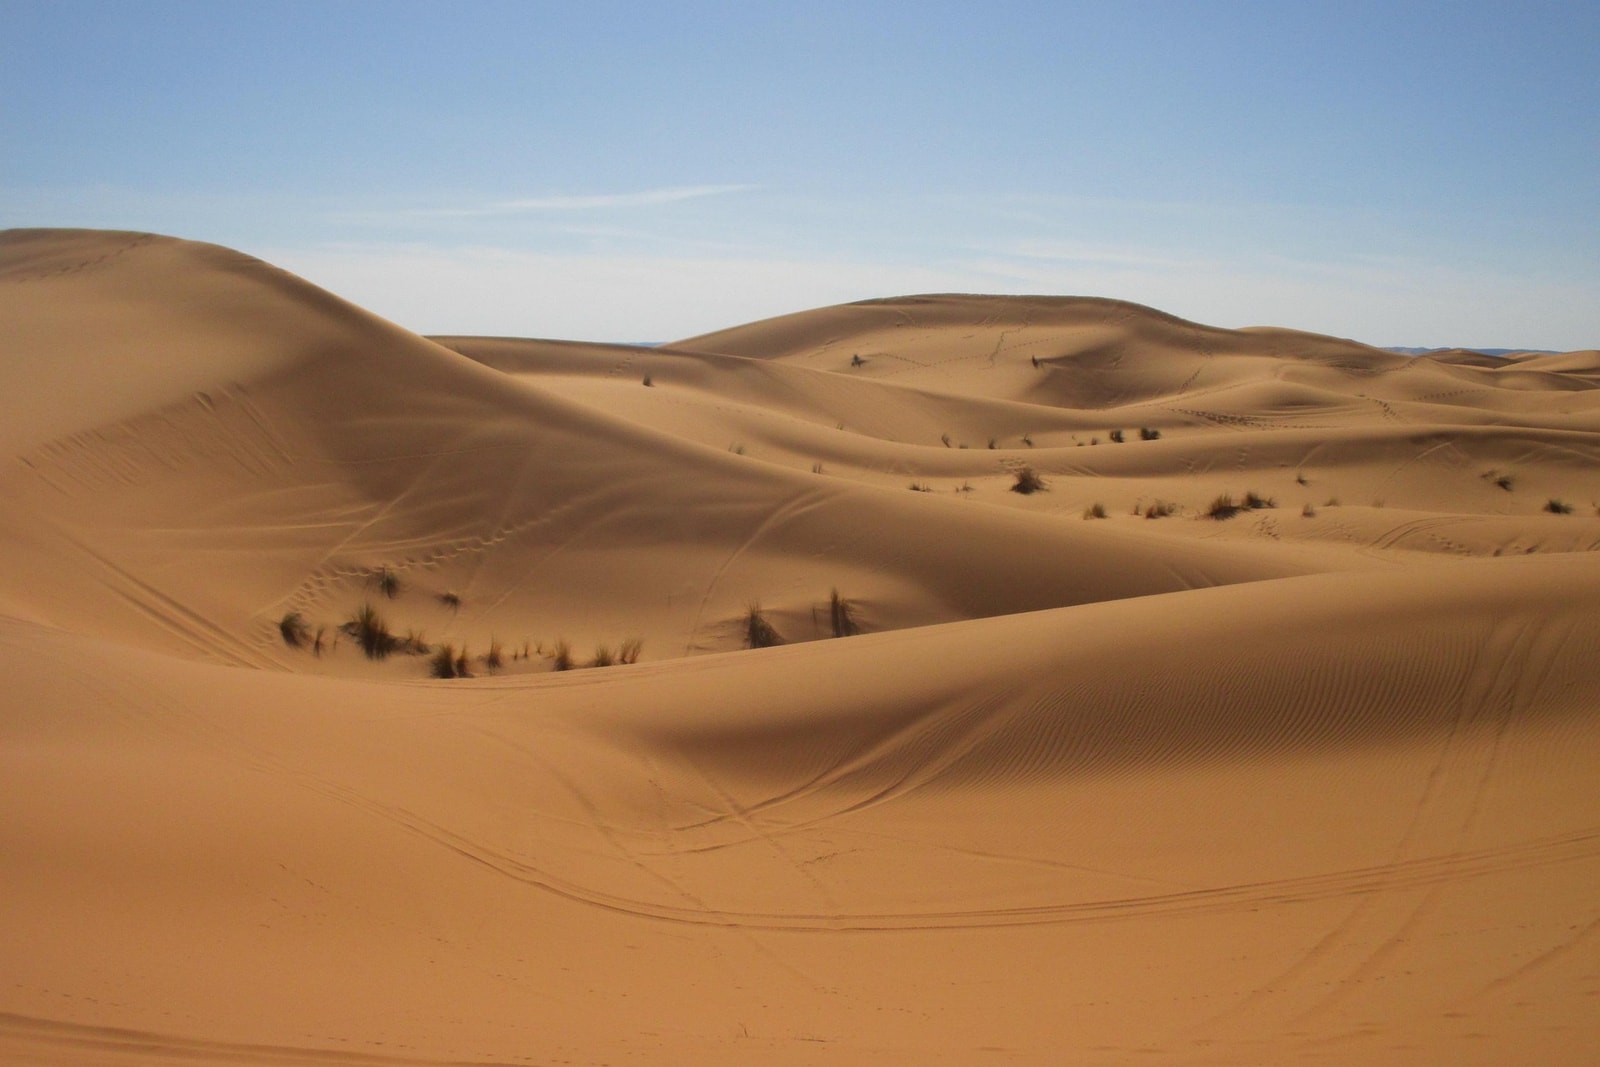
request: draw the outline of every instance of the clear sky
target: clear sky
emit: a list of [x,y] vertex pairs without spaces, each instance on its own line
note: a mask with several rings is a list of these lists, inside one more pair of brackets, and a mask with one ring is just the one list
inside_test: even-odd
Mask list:
[[1084,294],[1127,298],[1214,325],[1289,325],[1384,345],[1600,348],[1600,1],[1164,2],[636,2],[163,2],[0,0],[0,226],[82,226],[149,230],[222,243],[271,260],[414,330],[657,342],[834,301],[934,291]]

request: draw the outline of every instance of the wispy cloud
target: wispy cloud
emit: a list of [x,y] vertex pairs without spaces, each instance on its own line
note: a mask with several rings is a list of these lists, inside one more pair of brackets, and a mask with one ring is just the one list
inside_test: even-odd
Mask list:
[[474,205],[462,205],[430,209],[415,209],[404,213],[410,217],[459,218],[549,212],[587,211],[650,206],[749,191],[757,187],[747,184],[680,186],[621,193],[561,195],[513,199]]

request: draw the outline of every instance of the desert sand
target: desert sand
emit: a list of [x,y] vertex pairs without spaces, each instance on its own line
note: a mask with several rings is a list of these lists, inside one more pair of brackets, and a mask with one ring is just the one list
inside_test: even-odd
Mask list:
[[[1595,1063],[1600,1046],[1600,353],[1406,356],[1286,328],[1216,329],[1111,299],[936,295],[826,307],[655,347],[412,334],[270,265],[219,247],[136,233],[28,230],[0,233],[0,552],[0,1061],[10,1064],[648,1064]],[[394,642],[369,659],[350,620],[369,605]]]

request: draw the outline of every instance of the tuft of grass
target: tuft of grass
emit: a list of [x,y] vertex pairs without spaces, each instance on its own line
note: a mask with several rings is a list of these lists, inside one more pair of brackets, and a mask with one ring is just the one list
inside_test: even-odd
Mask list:
[[1326,507],[1339,507],[1341,502],[1337,496],[1334,497],[1329,497],[1325,502],[1323,506]]
[[1544,506],[1543,510],[1549,513],[1559,515],[1568,515],[1573,513],[1573,506],[1557,498],[1550,498]]
[[285,644],[292,648],[301,648],[310,636],[309,627],[302,615],[298,612],[291,611],[284,614],[280,620],[278,626],[280,634]]
[[552,668],[556,671],[564,671],[571,670],[574,666],[571,654],[570,646],[566,640],[562,639],[557,641],[552,652]]
[[1213,499],[1205,515],[1214,520],[1220,521],[1233,518],[1242,509],[1240,504],[1236,503],[1230,494],[1224,493]]
[[617,657],[606,643],[597,646],[594,656],[589,666],[597,668],[614,666],[617,662]]
[[1031,436],[1031,433],[1025,433],[1021,438],[1022,444],[1030,448],[1034,447],[1034,442]]
[[397,598],[401,590],[401,584],[397,575],[388,566],[382,566],[374,576],[374,583],[384,597],[391,600]]
[[1242,507],[1254,510],[1276,508],[1276,499],[1261,496],[1253,491],[1247,491]]
[[924,483],[914,481],[908,486],[912,491],[921,492],[933,492],[932,487]]
[[1121,429],[1116,429],[1109,432],[1109,439],[1114,443],[1124,443],[1124,431]]
[[432,650],[430,645],[426,642],[424,631],[412,630],[408,629],[405,637],[397,640],[396,645],[396,650],[408,655],[426,655]]
[[835,587],[830,593],[830,624],[834,638],[858,635],[861,631],[853,603],[842,597]]
[[941,434],[940,439],[944,447],[948,448],[952,447],[952,439],[948,433]]
[[1099,502],[1095,502],[1084,510],[1082,516],[1085,520],[1094,519],[1103,519],[1107,517],[1107,513],[1103,504]]
[[503,665],[503,651],[501,643],[492,636],[489,648],[483,659],[485,667],[491,671],[500,669]]
[[969,493],[974,491],[974,487],[972,487],[968,481],[964,480],[962,484],[955,490],[959,493]]
[[1307,518],[1311,518],[1316,516],[1317,512],[1314,506],[1308,502],[1303,506],[1301,516]]
[[452,645],[445,643],[436,648],[430,660],[430,676],[439,679],[451,679],[456,677],[455,664],[456,653]]
[[811,469],[813,474],[822,474],[824,470],[824,466],[822,462],[818,461],[819,462],[814,462]]
[[998,447],[998,439],[994,437],[988,437],[987,449],[994,450]]
[[1296,478],[1295,480],[1297,484],[1303,487],[1309,484],[1309,481],[1306,477],[1303,472],[1297,472]]
[[642,382],[643,386],[648,387],[653,387],[653,379],[651,375],[647,374],[643,377]]
[[382,660],[394,651],[398,642],[389,630],[382,616],[370,602],[366,602],[344,626],[347,633],[359,642],[367,659]]
[[1514,479],[1510,474],[1501,472],[1496,469],[1491,469],[1483,473],[1483,478],[1505,491],[1512,491],[1514,484]]
[[746,451],[744,444],[740,443],[733,443],[735,444],[730,444],[729,451],[736,455],[744,455]]
[[1163,501],[1159,499],[1146,507],[1143,514],[1145,519],[1155,519],[1168,517],[1176,513],[1178,505]]
[[458,611],[461,605],[461,597],[453,591],[447,591],[438,595],[439,602],[453,611]]
[[623,641],[619,649],[617,658],[619,663],[624,665],[637,663],[642,649],[642,639],[636,638],[632,638]]
[[314,655],[320,658],[325,648],[325,638],[327,631],[326,625],[319,625],[316,631],[312,648]]
[[470,671],[470,664],[471,658],[465,645],[463,645],[455,660],[454,667],[457,677],[462,678],[469,678],[473,676]]
[[1046,490],[1047,486],[1043,479],[1031,467],[1025,466],[1016,472],[1014,483],[1010,490],[1025,495],[1029,495],[1035,492]]
[[747,608],[745,616],[746,646],[753,649],[777,646],[784,643],[783,639],[765,617],[758,602],[753,602]]
[[1140,432],[1141,440],[1148,441],[1158,440],[1161,436],[1161,430],[1148,427],[1141,427]]

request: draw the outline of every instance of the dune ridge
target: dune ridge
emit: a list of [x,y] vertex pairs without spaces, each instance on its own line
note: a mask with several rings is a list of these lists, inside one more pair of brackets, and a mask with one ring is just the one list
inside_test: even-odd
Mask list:
[[[417,336],[239,252],[146,234],[12,230],[0,235],[0,353],[18,386],[1,401],[0,620],[0,864],[8,955],[0,997],[0,1059],[37,1064],[941,1063],[1586,1062],[1600,1052],[1592,1004],[1600,989],[1600,811],[1591,784],[1599,760],[1600,359],[1593,353],[1412,357],[1286,329],[1220,330],[1112,299],[934,295],[816,309],[653,348],[531,339]],[[370,660],[343,626],[363,603],[382,612],[403,648]],[[470,678],[434,679],[422,648],[448,644]],[[627,639],[642,641],[640,663],[561,671],[610,658]],[[744,648],[754,609],[785,643]],[[1013,492],[1024,468],[1044,479],[1040,492]],[[832,636],[840,610],[859,636]]]

